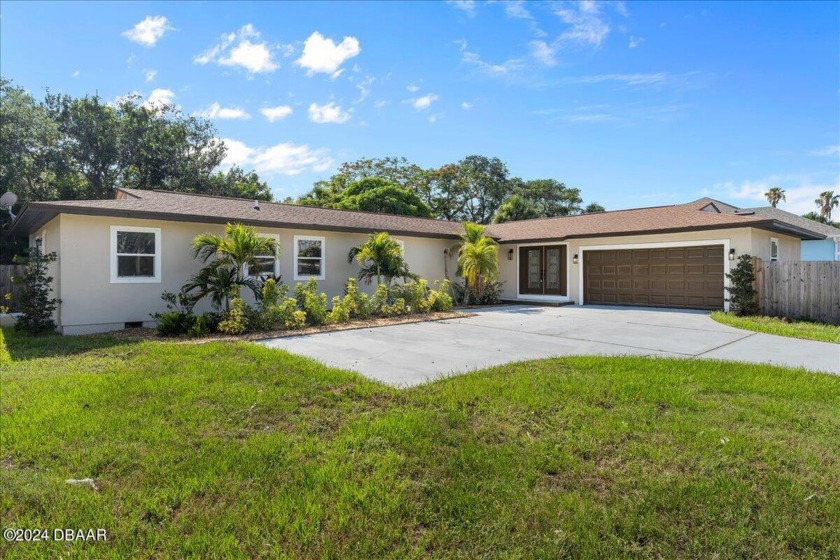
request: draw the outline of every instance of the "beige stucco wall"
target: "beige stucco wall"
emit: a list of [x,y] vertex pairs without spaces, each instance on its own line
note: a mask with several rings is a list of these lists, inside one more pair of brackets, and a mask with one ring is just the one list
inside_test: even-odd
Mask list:
[[[748,254],[769,260],[770,250],[770,237],[779,238],[780,260],[799,260],[801,241],[797,238],[751,228],[734,228],[730,229],[647,235],[623,236],[581,239],[574,239],[564,243],[568,245],[568,279],[569,293],[567,297],[556,299],[572,301],[578,304],[582,303],[581,283],[582,257],[577,265],[572,263],[574,255],[582,255],[588,247],[591,251],[596,247],[622,245],[642,245],[654,243],[686,243],[707,241],[711,244],[722,242],[728,243],[728,248],[734,248],[737,256]],[[517,292],[519,244],[501,244],[499,250],[500,280],[504,282],[503,297],[507,299],[524,299]],[[508,260],[509,250],[513,249],[512,260]],[[728,272],[729,263],[727,258],[725,266]],[[552,244],[550,242],[530,244]]]
[[[73,334],[122,328],[125,322],[150,321],[150,313],[166,310],[160,297],[163,291],[178,292],[182,285],[201,268],[202,263],[194,259],[190,252],[190,241],[201,232],[223,233],[224,225],[75,215],[64,214],[60,222],[60,246],[61,310],[60,323],[63,332]],[[110,260],[110,227],[119,225],[161,228],[161,278],[159,283],[111,283]],[[347,262],[347,255],[351,248],[367,240],[366,234],[272,228],[257,228],[258,233],[278,234],[280,247],[280,274],[287,285],[293,286],[296,282],[293,272],[293,241],[295,235],[318,236],[325,238],[325,279],[319,282],[319,291],[326,292],[329,298],[342,294],[347,278],[357,276],[359,265]],[[444,278],[444,249],[453,244],[451,240],[395,236],[404,242],[405,254],[411,271],[432,282]],[[195,311],[210,309],[206,302]],[[450,275],[454,272],[454,258],[450,263]],[[376,286],[361,286],[369,292]]]

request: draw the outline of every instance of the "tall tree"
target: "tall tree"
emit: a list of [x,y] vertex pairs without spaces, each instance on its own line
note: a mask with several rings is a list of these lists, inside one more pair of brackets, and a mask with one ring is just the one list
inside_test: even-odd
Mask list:
[[591,202],[583,209],[582,213],[586,214],[591,213],[605,212],[606,211],[605,207],[600,204],[596,202]]
[[470,155],[455,164],[449,164],[429,173],[430,182],[429,187],[433,211],[440,217],[448,220],[461,221],[469,221],[481,224],[489,224],[498,209],[511,191],[511,181],[507,167],[500,159],[477,155]]
[[494,223],[501,223],[509,221],[515,221],[535,218],[539,217],[539,213],[534,205],[529,200],[518,194],[513,194],[505,200],[499,208],[494,218]]
[[764,194],[772,208],[776,208],[779,202],[786,201],[785,190],[779,187],[772,187]]
[[351,183],[341,193],[331,207],[343,209],[388,213],[429,218],[433,217],[431,210],[413,191],[382,178],[372,177],[367,177]]
[[832,210],[840,205],[840,195],[835,195],[833,191],[823,191],[815,201],[815,204],[818,206],[820,214],[823,217],[829,222],[831,221]]
[[533,203],[541,217],[567,216],[580,213],[583,201],[579,189],[567,187],[565,184],[554,179],[539,179],[526,181],[515,181],[514,191]]

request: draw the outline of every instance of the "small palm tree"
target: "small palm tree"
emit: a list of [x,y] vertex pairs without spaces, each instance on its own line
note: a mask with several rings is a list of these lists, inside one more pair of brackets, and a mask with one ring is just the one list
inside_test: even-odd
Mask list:
[[208,233],[199,234],[192,240],[192,250],[193,256],[205,262],[214,256],[218,264],[232,267],[236,275],[236,280],[241,281],[247,277],[247,267],[259,267],[258,257],[264,257],[268,255],[278,257],[279,249],[277,242],[273,239],[259,236],[254,228],[240,224],[227,223],[224,236]]
[[195,303],[204,298],[209,297],[214,308],[228,310],[230,298],[238,294],[242,286],[249,288],[258,300],[261,294],[261,284],[254,279],[249,277],[240,278],[237,269],[231,266],[223,265],[214,262],[203,268],[184,285],[182,289],[189,297],[191,302]]
[[831,221],[832,210],[840,205],[840,195],[835,195],[833,191],[823,191],[815,201],[815,204],[819,207],[820,215],[829,222]]
[[772,207],[775,209],[780,201],[786,201],[785,190],[779,187],[771,187],[765,194],[765,196]]
[[496,281],[498,277],[498,244],[495,240],[484,233],[484,226],[468,222],[464,226],[464,232],[461,236],[463,242],[460,249],[458,262],[459,266],[459,274],[465,278],[467,294],[472,292],[479,301],[482,297],[486,283]]
[[348,262],[357,261],[362,267],[358,275],[359,279],[363,280],[369,285],[375,277],[378,285],[384,283],[390,292],[391,284],[395,278],[409,279],[416,279],[417,275],[410,272],[407,264],[404,259],[401,246],[388,233],[382,232],[371,233],[369,238],[365,243],[352,248],[348,254]]

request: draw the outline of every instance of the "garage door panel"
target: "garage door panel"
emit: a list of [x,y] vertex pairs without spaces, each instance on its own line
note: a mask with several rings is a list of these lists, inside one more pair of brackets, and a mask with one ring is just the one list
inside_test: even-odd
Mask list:
[[595,251],[584,251],[584,303],[701,308],[706,309],[721,309],[724,303],[724,249],[722,245],[709,246]]

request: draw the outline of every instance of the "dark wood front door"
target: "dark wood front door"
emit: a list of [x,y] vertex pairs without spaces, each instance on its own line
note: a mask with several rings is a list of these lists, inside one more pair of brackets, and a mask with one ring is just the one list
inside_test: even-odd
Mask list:
[[705,246],[587,251],[583,253],[584,281],[584,304],[595,304],[722,309],[724,304],[724,247],[720,245]]
[[522,294],[567,296],[567,247],[563,245],[550,245],[546,246],[537,246],[519,247],[519,293]]

